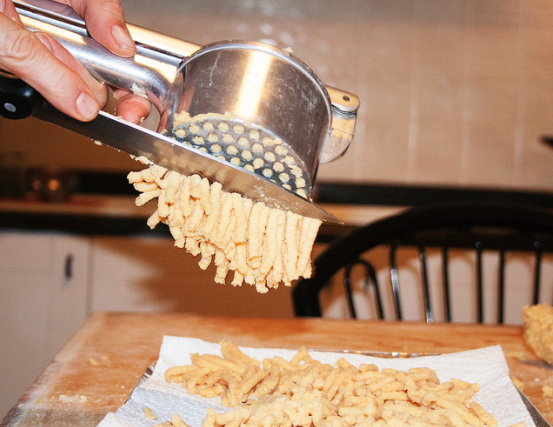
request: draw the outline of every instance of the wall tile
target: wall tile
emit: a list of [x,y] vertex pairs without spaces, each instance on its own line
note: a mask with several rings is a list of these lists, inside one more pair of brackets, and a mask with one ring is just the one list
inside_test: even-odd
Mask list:
[[524,74],[528,78],[540,78],[549,80],[553,74],[553,26],[549,27],[535,27],[528,25],[522,28],[521,35],[523,46],[523,51],[521,60],[521,64]]
[[[166,0],[162,3],[143,0],[123,0],[128,21],[187,40],[203,44],[229,38],[261,40],[292,49],[296,55],[310,65],[324,82],[358,94],[362,101],[354,142],[346,155],[336,162],[319,167],[319,179],[338,181],[384,181],[398,183],[422,183],[536,189],[553,189],[550,151],[536,142],[540,134],[553,132],[553,4],[545,0],[399,0],[391,2],[384,0],[313,0],[308,2],[265,0],[215,0],[207,3],[201,0]],[[67,165],[76,160],[75,166],[90,169],[128,169],[130,162],[115,153],[99,151],[93,144],[72,141],[73,137],[48,125],[38,127],[35,132],[20,129],[20,125],[0,123],[0,151],[11,149],[16,141],[32,162]]]
[[520,113],[523,117],[517,136],[517,141],[515,161],[516,180],[515,185],[521,187],[533,188],[547,190],[553,185],[553,175],[550,171],[553,163],[553,147],[544,144],[541,140],[542,135],[553,135],[553,100],[550,95],[553,90],[553,83],[548,79],[525,79],[524,84],[524,90],[520,105]]
[[467,14],[469,19],[475,23],[482,26],[506,25],[515,26],[519,23],[522,10],[523,0],[488,0],[484,1],[474,0],[467,0]]
[[522,3],[521,18],[524,25],[535,27],[549,27],[553,26],[553,4],[547,0],[523,0]]

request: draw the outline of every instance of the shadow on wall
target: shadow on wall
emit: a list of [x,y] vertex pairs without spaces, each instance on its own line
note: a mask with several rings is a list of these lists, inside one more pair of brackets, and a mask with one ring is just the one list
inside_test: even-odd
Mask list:
[[214,283],[215,266],[211,265],[205,272],[198,267],[199,257],[194,257],[183,249],[173,247],[173,239],[153,237],[97,237],[93,239],[90,302],[90,310],[130,311],[147,312],[184,312],[204,315],[279,318],[293,316],[290,293],[290,288],[283,286],[260,295],[253,286],[246,285],[236,288],[229,284],[233,274],[228,275],[226,285]]

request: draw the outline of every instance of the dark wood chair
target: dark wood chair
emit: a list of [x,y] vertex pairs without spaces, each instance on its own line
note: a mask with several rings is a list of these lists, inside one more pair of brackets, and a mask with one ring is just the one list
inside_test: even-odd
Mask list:
[[[530,300],[523,303],[542,303],[541,284],[542,257],[544,253],[553,251],[553,211],[548,209],[502,203],[446,203],[410,208],[398,214],[371,223],[335,240],[315,259],[313,277],[298,282],[292,292],[295,315],[318,317],[322,315],[319,297],[322,290],[332,284],[333,277],[342,276],[349,313],[352,318],[357,318],[352,289],[352,270],[362,270],[365,285],[372,289],[376,317],[403,320],[403,314],[398,269],[398,251],[400,247],[414,248],[419,260],[420,288],[424,309],[423,317],[428,323],[436,320],[429,280],[427,260],[429,248],[438,249],[441,259],[440,301],[442,305],[443,321],[452,322],[451,298],[450,253],[454,247],[474,252],[475,322],[484,322],[484,294],[483,253],[489,251],[497,251],[499,258],[496,284],[485,284],[495,287],[495,323],[504,323],[506,257],[510,251],[524,251],[533,255],[533,280]],[[378,283],[376,269],[364,254],[380,245],[387,248],[389,261],[388,270],[390,279],[388,284]],[[386,316],[383,309],[381,294],[386,291],[391,292],[394,313]]]

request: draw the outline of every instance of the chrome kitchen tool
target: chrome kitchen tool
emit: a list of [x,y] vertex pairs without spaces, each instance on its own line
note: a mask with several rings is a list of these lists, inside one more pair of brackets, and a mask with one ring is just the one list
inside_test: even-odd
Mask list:
[[[110,53],[89,36],[83,20],[69,7],[47,0],[13,0],[26,28],[51,34],[75,56],[95,78],[111,86],[129,90],[147,97],[159,109],[160,120],[157,132],[134,125],[104,111],[92,122],[85,123],[74,120],[56,110],[19,82],[3,77],[0,86],[0,111],[4,117],[15,118],[34,116],[72,130],[135,156],[144,156],[155,163],[188,175],[196,173],[222,184],[225,190],[237,192],[270,205],[329,222],[339,222],[335,217],[312,203],[312,189],[319,164],[334,160],[343,154],[352,140],[359,102],[355,95],[324,85],[310,68],[289,52],[266,44],[248,41],[229,41],[200,46],[129,24],[130,32],[138,47],[135,58],[121,58]],[[26,102],[20,101],[23,92]]]

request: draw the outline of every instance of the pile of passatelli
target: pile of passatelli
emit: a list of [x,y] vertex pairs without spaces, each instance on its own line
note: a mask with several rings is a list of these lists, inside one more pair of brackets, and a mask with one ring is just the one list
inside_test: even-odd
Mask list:
[[547,304],[538,304],[536,305],[528,305],[523,308],[524,340],[534,351],[536,355],[553,367],[553,307]]
[[213,260],[217,268],[215,282],[224,283],[228,272],[235,271],[231,284],[237,287],[245,283],[256,286],[257,291],[264,293],[282,283],[290,287],[292,280],[311,275],[311,252],[321,221],[278,209],[271,208],[260,202],[255,202],[236,193],[229,193],[223,190],[221,184],[216,182],[211,183],[198,175],[186,176],[159,166],[151,164],[145,159],[137,159],[150,166],[142,171],[129,173],[128,179],[140,193],[135,203],[140,206],[157,197],[157,209],[147,222],[152,229],[160,222],[168,225],[177,247],[184,248],[193,255],[201,255],[199,267],[206,270]]
[[260,361],[249,357],[229,342],[221,342],[221,356],[193,354],[191,365],[172,367],[165,372],[166,381],[183,385],[189,393],[207,397],[220,396],[222,406],[235,408],[223,413],[217,413],[213,408],[208,411],[202,427],[261,427],[284,426],[293,427],[410,426],[497,426],[495,418],[472,399],[479,389],[479,385],[455,379],[441,384],[434,370],[427,368],[416,368],[403,372],[393,369],[378,369],[375,365],[365,364],[355,367],[342,358],[333,366],[313,360],[306,349],[302,348],[290,361],[277,357]]

